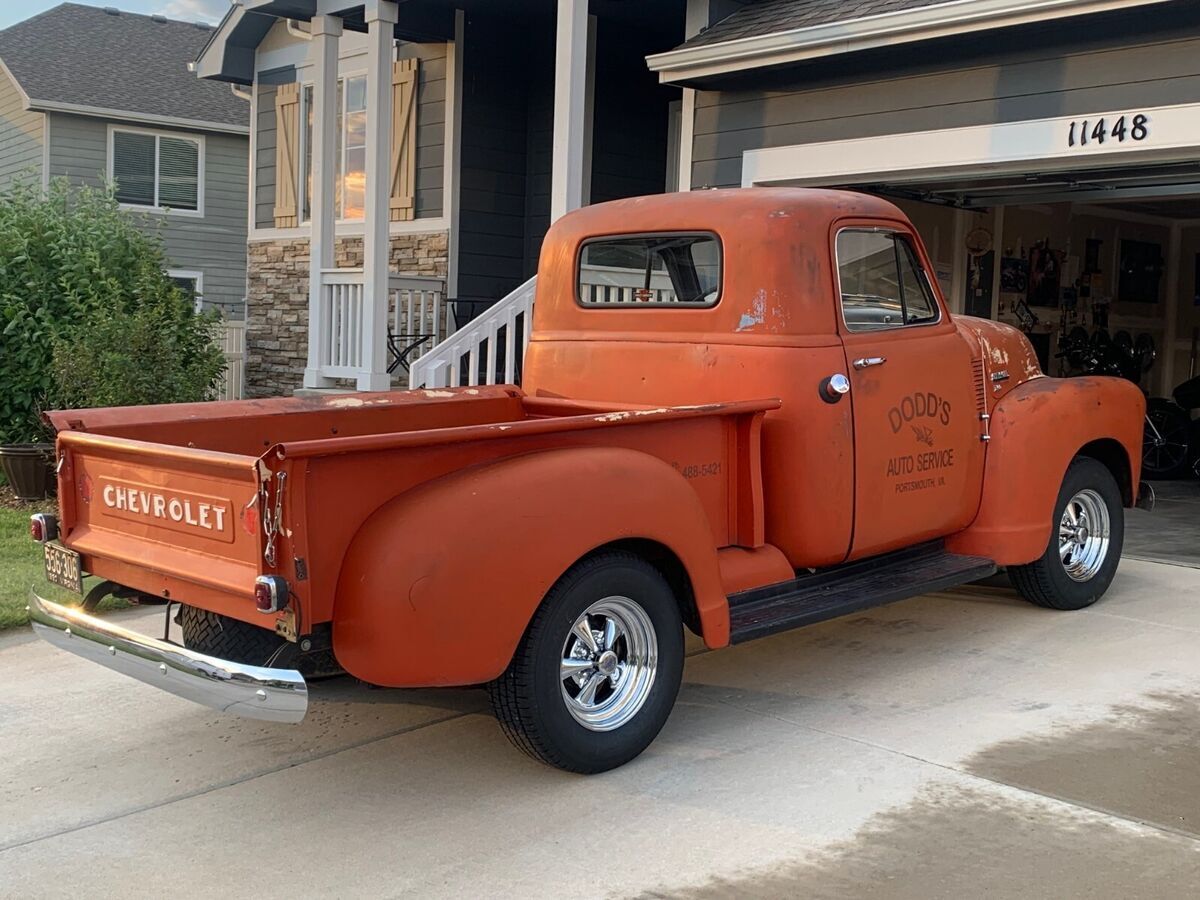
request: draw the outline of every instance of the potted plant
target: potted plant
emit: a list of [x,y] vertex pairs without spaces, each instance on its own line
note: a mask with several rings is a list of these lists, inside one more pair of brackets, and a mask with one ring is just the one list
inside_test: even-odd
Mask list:
[[51,491],[53,483],[52,471],[54,444],[30,442],[0,445],[0,466],[16,498],[23,501],[35,501],[45,499]]

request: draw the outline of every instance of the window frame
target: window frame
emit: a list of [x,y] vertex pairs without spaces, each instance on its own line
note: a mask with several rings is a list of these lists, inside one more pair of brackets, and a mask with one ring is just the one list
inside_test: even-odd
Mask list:
[[[575,302],[578,307],[585,310],[612,310],[663,309],[705,311],[716,308],[723,298],[725,269],[723,243],[719,234],[709,230],[688,230],[619,233],[593,236],[581,242],[575,256],[573,271]],[[716,297],[712,301],[701,304],[690,303],[651,301],[636,303],[589,304],[583,302],[581,276],[584,252],[589,245],[608,241],[666,238],[694,237],[711,239],[716,242],[718,272]]]
[[191,279],[195,281],[194,296],[194,311],[198,313],[202,312],[204,294],[203,287],[204,275],[203,271],[186,269],[168,268],[165,274],[171,279]]
[[[311,224],[311,214],[308,185],[309,158],[308,121],[309,109],[308,94],[316,89],[315,80],[300,81],[299,122],[299,156],[297,201],[299,214],[298,221],[301,226]],[[336,184],[336,177],[344,177],[347,147],[345,138],[347,124],[346,105],[349,94],[344,85],[349,79],[369,76],[368,70],[364,68],[338,72],[337,80],[341,87],[341,108],[334,114],[341,122],[341,134],[337,136],[336,146],[338,147],[335,174],[335,199],[338,194]],[[363,218],[345,218],[340,208],[335,214],[335,225],[365,223],[365,212]],[[342,208],[345,204],[345,190],[343,185],[341,194]]]
[[[115,160],[115,135],[119,133],[149,135],[155,137],[155,149],[154,154],[155,166],[153,182],[154,186],[154,203],[149,205],[119,201],[119,208],[151,214],[197,218],[204,218],[205,211],[205,135],[197,133],[146,128],[110,123],[107,129],[107,177],[110,182],[114,182]],[[197,206],[195,210],[164,206],[159,203],[160,189],[160,142],[163,137],[191,142],[197,144]]]
[[[847,333],[858,335],[935,326],[943,322],[945,314],[941,300],[925,268],[913,234],[901,228],[883,225],[851,224],[840,227],[835,231],[832,249],[837,290],[836,299],[841,324]],[[893,242],[899,239],[905,240],[912,250],[918,276],[921,280],[937,313],[935,318],[912,323],[905,321],[895,325],[885,325],[857,330],[847,322],[845,315],[844,295],[841,278],[841,263],[838,251],[838,244],[844,232],[859,232],[891,235]],[[907,321],[907,305],[904,300],[902,284],[899,284],[902,317]],[[893,257],[896,261],[898,280],[900,276],[898,250],[893,243]]]

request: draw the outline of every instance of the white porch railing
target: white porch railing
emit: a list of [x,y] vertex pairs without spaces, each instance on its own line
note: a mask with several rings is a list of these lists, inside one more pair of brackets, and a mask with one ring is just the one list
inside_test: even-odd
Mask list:
[[[318,341],[320,374],[329,378],[356,378],[363,371],[364,309],[364,277],[362,268],[322,269],[320,316],[317,332],[309,338]],[[455,332],[455,324],[449,304],[444,301],[444,281],[436,278],[390,275],[389,280],[389,328],[394,345],[402,349],[423,337],[422,349],[435,347]]]
[[243,398],[246,348],[246,326],[244,321],[236,320],[224,320],[222,324],[221,345],[226,361],[226,368],[219,380],[215,400],[234,400]]
[[580,280],[581,302],[585,305],[621,304],[626,305],[637,302],[672,303],[677,299],[668,272],[652,272],[647,291],[644,271],[620,267],[593,265],[583,265],[581,269]]
[[461,328],[440,344],[414,361],[410,370],[410,388],[430,388],[519,383],[521,366],[530,335],[536,284],[536,275]]

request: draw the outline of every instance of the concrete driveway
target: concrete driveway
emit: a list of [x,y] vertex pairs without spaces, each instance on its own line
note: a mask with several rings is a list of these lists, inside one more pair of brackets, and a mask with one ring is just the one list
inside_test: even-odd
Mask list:
[[[1200,570],[1127,560],[1109,597],[1092,610],[1065,614],[1036,609],[999,589],[930,596],[717,653],[697,652],[689,659],[677,710],[651,751],[622,770],[591,778],[565,775],[528,760],[506,744],[477,691],[372,691],[344,680],[317,685],[309,719],[295,727],[232,720],[100,669],[20,634],[0,640],[0,896],[362,897],[410,896],[953,897],[1186,897],[1200,884]],[[126,624],[154,629],[161,614],[125,613]]]

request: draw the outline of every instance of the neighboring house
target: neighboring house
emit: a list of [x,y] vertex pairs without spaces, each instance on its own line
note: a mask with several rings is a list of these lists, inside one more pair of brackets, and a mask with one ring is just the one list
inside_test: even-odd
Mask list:
[[235,319],[243,315],[245,294],[250,104],[226,85],[197,80],[187,68],[212,34],[208,26],[67,3],[0,31],[0,188],[21,177],[44,185],[62,175],[74,183],[98,186],[110,179],[116,182],[117,198],[129,209],[145,213],[163,237],[173,277],[198,296],[198,306],[220,309]]
[[680,89],[660,86],[645,66],[644,55],[672,47],[684,38],[684,0],[548,0],[409,0],[403,3],[318,0],[242,0],[233,7],[195,63],[198,76],[244,86],[253,92],[252,179],[247,325],[247,394],[287,394],[302,386],[321,388],[353,381],[360,389],[380,389],[407,378],[386,349],[386,323],[402,349],[412,340],[403,331],[427,331],[430,345],[447,331],[446,323],[420,326],[405,292],[424,285],[451,301],[459,323],[516,290],[534,274],[543,236],[554,216],[587,202],[660,192],[677,184],[672,138],[678,135]]

